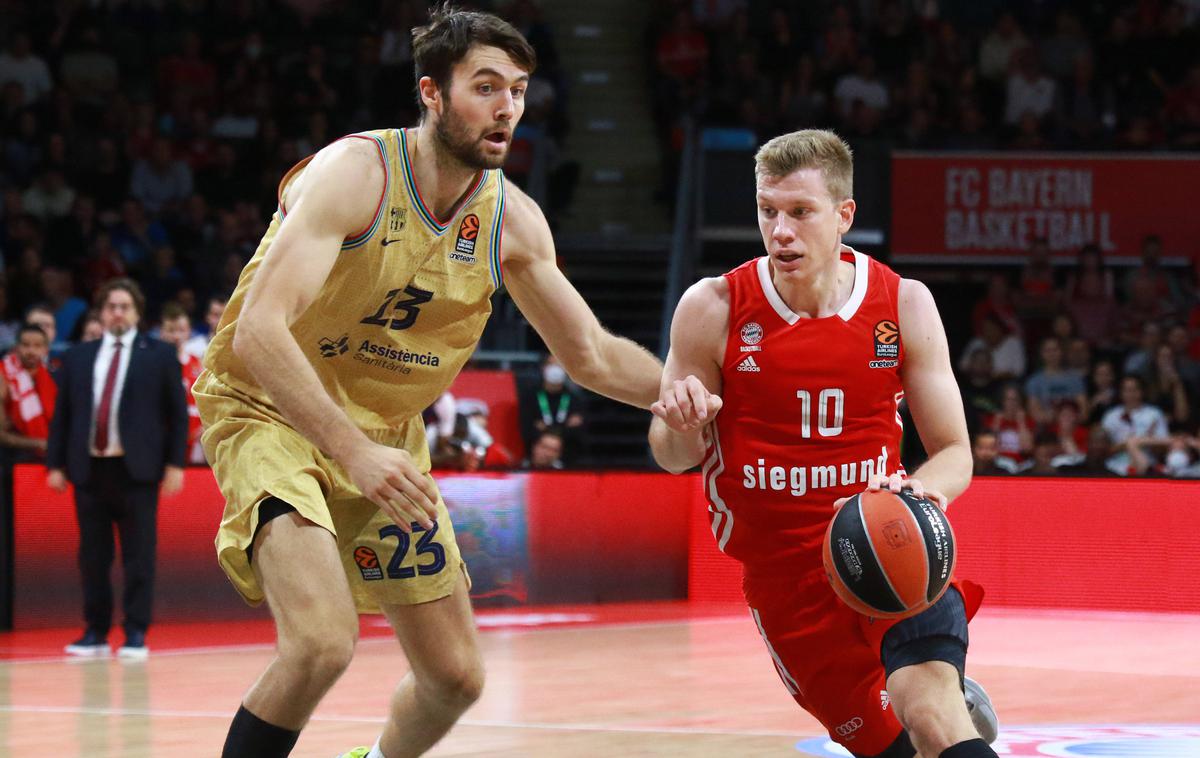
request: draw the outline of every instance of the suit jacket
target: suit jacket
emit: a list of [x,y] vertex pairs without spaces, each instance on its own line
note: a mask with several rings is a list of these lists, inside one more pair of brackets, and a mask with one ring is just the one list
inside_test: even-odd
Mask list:
[[[132,480],[145,483],[161,481],[165,465],[184,466],[186,461],[188,417],[180,365],[174,347],[139,332],[134,340],[124,385],[116,412],[120,441],[125,452],[124,461]],[[92,432],[94,368],[102,340],[93,340],[68,349],[56,378],[59,383],[58,402],[52,419],[46,459],[48,468],[65,468],[70,481],[77,486],[86,486],[90,475],[90,437]]]

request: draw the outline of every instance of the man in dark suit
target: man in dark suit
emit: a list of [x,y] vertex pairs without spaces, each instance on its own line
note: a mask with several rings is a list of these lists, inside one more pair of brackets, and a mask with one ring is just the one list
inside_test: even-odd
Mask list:
[[159,484],[168,496],[181,489],[186,450],[188,419],[179,363],[173,347],[138,332],[137,325],[145,303],[137,284],[129,279],[111,279],[96,294],[104,331],[102,339],[78,345],[67,352],[57,378],[60,386],[47,449],[48,485],[54,490],[65,491],[67,478],[73,483],[80,534],[79,562],[82,573],[86,628],[83,637],[65,648],[69,654],[103,658],[111,653],[106,637],[112,622],[113,600],[110,573],[114,552],[113,521],[119,530],[125,583],[123,595],[125,641],[117,655],[137,659],[147,657],[145,637],[151,618],[156,539],[156,518]]

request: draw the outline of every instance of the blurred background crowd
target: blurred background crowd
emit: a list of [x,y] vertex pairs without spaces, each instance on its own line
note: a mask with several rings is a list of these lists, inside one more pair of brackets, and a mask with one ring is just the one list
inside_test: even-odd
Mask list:
[[[42,3],[0,0],[0,351],[11,351],[4,444],[36,457],[39,447],[20,417],[20,369],[43,364],[51,375],[62,350],[99,332],[90,308],[97,285],[118,275],[134,278],[147,295],[143,326],[178,345],[180,361],[194,370],[228,297],[275,209],[277,182],[294,163],[347,132],[416,123],[409,30],[424,19],[424,0],[313,4],[267,0],[48,0]],[[919,150],[1189,151],[1200,145],[1200,4],[1157,0],[1046,0],[749,2],[745,0],[658,0],[643,33],[651,116],[662,154],[664,207],[676,177],[685,118],[706,126],[750,129],[759,140],[809,125],[834,128],[854,145]],[[1153,233],[1144,238],[1136,265],[1115,267],[1094,247],[1081,248],[1067,266],[1036,239],[1020,265],[991,268],[975,302],[957,312],[942,305],[945,320],[970,323],[970,335],[952,343],[980,473],[1200,476],[1200,323],[1194,250],[1167,250]],[[486,402],[448,394],[426,413],[435,461],[446,468],[604,466],[589,451],[589,401],[552,359],[517,372],[521,450],[498,445]],[[534,0],[469,4],[501,13],[526,34],[541,59],[507,171],[518,183],[529,179],[535,142],[551,152],[543,204],[553,221],[571,211],[580,166],[572,160],[569,98],[588,98],[558,51],[566,42]],[[1168,269],[1163,259],[1181,256],[1194,264]]]

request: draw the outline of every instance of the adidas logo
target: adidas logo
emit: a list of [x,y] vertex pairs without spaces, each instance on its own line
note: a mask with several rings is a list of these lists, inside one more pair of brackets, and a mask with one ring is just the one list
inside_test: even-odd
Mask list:
[[753,355],[748,355],[736,368],[737,371],[746,372],[760,372],[761,369],[754,359]]
[[886,711],[890,703],[890,698],[889,693],[885,690],[881,690],[880,693],[881,708]]

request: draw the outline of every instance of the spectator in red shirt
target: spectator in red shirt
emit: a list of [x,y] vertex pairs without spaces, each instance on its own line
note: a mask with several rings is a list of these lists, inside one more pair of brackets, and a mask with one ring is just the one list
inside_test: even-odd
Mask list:
[[[1124,282],[1126,297],[1132,301],[1137,295],[1138,286],[1144,286],[1151,288],[1155,297],[1169,303],[1166,307],[1171,310],[1186,302],[1185,277],[1171,275],[1162,266],[1163,245],[1160,235],[1150,233],[1143,238],[1141,252],[1141,264],[1127,273]],[[1148,284],[1140,285],[1140,280],[1147,280]]]
[[1011,288],[1007,275],[1000,273],[993,273],[988,280],[987,294],[984,299],[977,303],[972,312],[972,324],[976,333],[982,333],[984,320],[991,314],[1003,327],[1007,334],[1021,335],[1021,325],[1014,306]]
[[1004,387],[1001,394],[1001,410],[988,420],[986,427],[996,434],[998,443],[998,455],[1014,464],[1021,464],[1029,457],[1033,449],[1034,421],[1026,410],[1023,394],[1017,385],[1009,384]]
[[216,70],[212,63],[203,58],[201,52],[201,41],[196,32],[189,30],[184,32],[179,52],[163,61],[160,67],[160,80],[161,92],[165,96],[181,92],[185,94],[192,104],[207,107],[211,106],[216,89]]
[[1079,253],[1077,267],[1069,274],[1065,289],[1068,311],[1074,320],[1080,334],[1090,342],[1098,344],[1110,338],[1114,330],[1119,311],[1115,296],[1114,278],[1112,271],[1104,267],[1102,255],[1098,246],[1092,244],[1084,247]]
[[701,78],[705,74],[708,55],[708,45],[706,37],[696,26],[692,14],[687,10],[682,8],[675,14],[674,22],[665,33],[660,36],[656,45],[658,68],[661,75],[683,85]]
[[1058,404],[1056,409],[1053,430],[1054,435],[1057,439],[1060,453],[1066,455],[1077,456],[1081,461],[1087,452],[1089,435],[1088,428],[1081,423],[1081,416],[1080,409],[1075,402],[1065,401]]
[[45,365],[49,352],[49,338],[40,327],[28,324],[20,328],[17,346],[0,361],[0,404],[4,408],[0,418],[0,445],[29,453],[39,458],[44,457],[57,395],[57,386]]
[[1121,309],[1119,336],[1122,345],[1127,349],[1136,349],[1141,346],[1143,336],[1148,326],[1153,327],[1169,320],[1175,314],[1172,304],[1157,293],[1154,280],[1150,275],[1140,274],[1132,280],[1130,301]]
[[181,366],[183,385],[186,397],[188,414],[188,463],[205,465],[206,459],[199,441],[202,431],[200,418],[191,388],[203,369],[202,363],[197,357],[186,350],[186,344],[191,335],[190,316],[177,302],[167,302],[162,309],[160,336],[163,341],[175,347]]
[[[1018,313],[1023,320],[1046,323],[1058,307],[1060,296],[1056,289],[1049,245],[1045,238],[1037,238],[1031,242],[1026,263],[1022,270],[1020,278],[1020,289],[1015,301]],[[1042,334],[1041,330],[1034,330],[1033,338],[1039,338]]]

